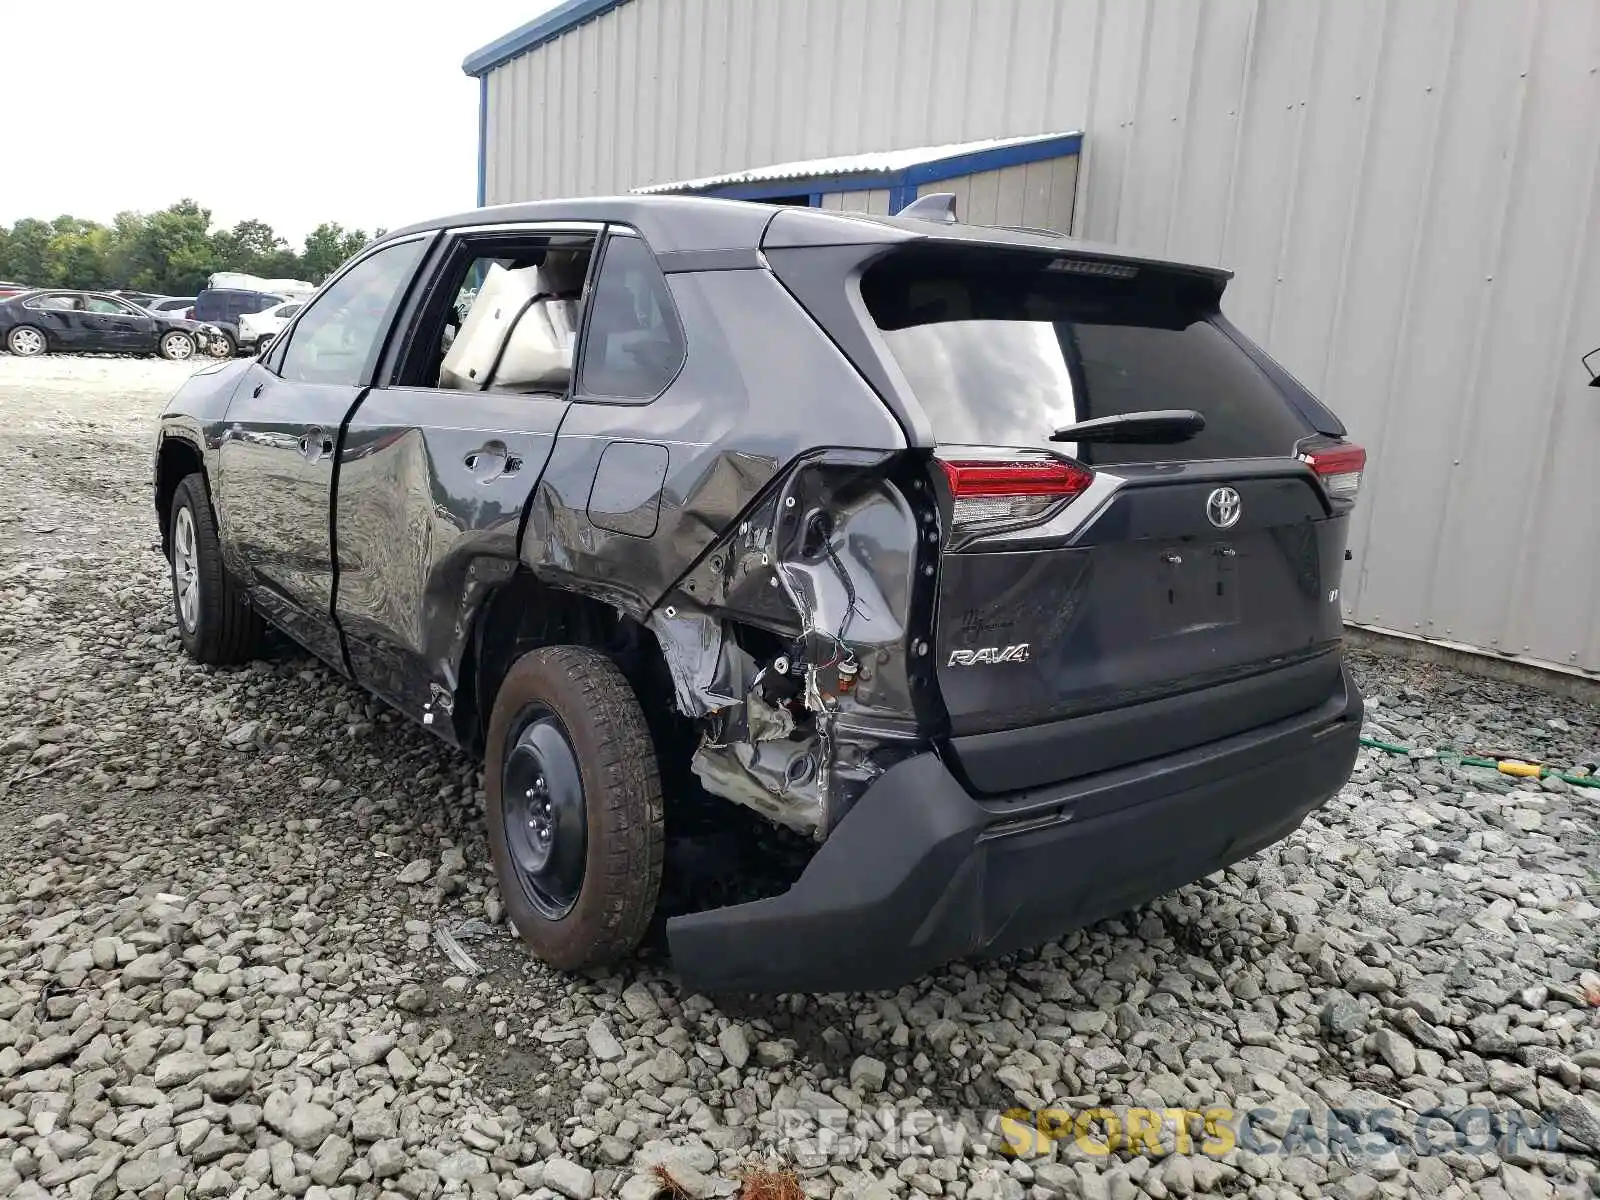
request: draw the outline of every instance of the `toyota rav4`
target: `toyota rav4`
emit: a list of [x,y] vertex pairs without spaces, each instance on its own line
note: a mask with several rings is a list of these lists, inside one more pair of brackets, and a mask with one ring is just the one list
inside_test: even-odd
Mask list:
[[1361,700],[1341,660],[1340,574],[1365,457],[1336,418],[1221,314],[1226,271],[1145,258],[1047,233],[961,225],[937,197],[887,219],[695,197],[633,197],[499,206],[391,232],[336,272],[259,358],[200,370],[160,419],[153,487],[183,648],[203,664],[249,659],[270,623],[434,734],[484,760],[489,848],[511,921],[536,955],[559,969],[589,968],[629,957],[653,921],[673,814],[694,806],[740,805],[812,845],[802,871],[762,896],[671,916],[665,938],[684,982],[699,989],[824,991],[895,986],[950,959],[1026,948],[1211,873],[1286,836],[1347,781],[1357,750]]

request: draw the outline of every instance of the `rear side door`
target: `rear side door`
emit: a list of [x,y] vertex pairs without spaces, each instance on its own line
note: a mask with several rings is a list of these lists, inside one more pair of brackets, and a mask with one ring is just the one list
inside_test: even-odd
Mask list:
[[75,350],[87,348],[87,331],[84,321],[85,315],[82,310],[83,297],[69,293],[50,293],[29,298],[23,305],[27,311],[20,323],[36,326],[45,334],[52,347]]
[[318,293],[287,336],[268,357],[251,362],[230,404],[221,438],[217,484],[218,516],[225,557],[263,613],[326,661],[344,670],[344,655],[333,611],[334,575],[331,512],[337,446],[342,424],[365,390],[396,314],[430,241],[425,235],[384,244],[350,264]]
[[[544,224],[454,233],[440,248],[426,285],[417,289],[382,382],[364,395],[349,422],[340,455],[335,516],[339,574],[337,612],[356,679],[447,738],[454,734],[448,718],[476,595],[514,570],[522,514],[548,459],[569,402],[571,360],[587,274],[600,227],[590,224]],[[459,338],[490,342],[509,330],[503,348],[487,357],[502,373],[535,328],[550,329],[542,313],[522,306],[550,304],[556,326],[571,335],[550,346],[552,366],[542,374],[482,384],[445,369],[446,354]],[[537,292],[509,302],[479,288],[492,267],[525,272],[539,270]]]

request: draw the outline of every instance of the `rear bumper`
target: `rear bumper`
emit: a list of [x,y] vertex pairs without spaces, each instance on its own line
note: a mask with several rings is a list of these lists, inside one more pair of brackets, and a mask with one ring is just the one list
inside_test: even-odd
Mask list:
[[674,964],[687,985],[702,991],[850,991],[895,988],[954,958],[1019,950],[1128,909],[1226,866],[1285,837],[1346,782],[1356,757],[1363,701],[1343,669],[1334,692],[1317,707],[1255,730],[1134,765],[980,803],[971,797],[934,753],[919,754],[884,773],[856,802],[787,893],[772,898],[674,918],[666,927]]

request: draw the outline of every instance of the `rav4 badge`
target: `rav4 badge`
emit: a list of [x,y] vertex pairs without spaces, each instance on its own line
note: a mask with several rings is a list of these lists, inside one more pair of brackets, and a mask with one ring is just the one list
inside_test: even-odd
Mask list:
[[1022,643],[1004,647],[984,647],[976,650],[960,649],[951,652],[947,665],[952,667],[957,666],[990,665],[1011,662],[1029,662],[1029,643]]

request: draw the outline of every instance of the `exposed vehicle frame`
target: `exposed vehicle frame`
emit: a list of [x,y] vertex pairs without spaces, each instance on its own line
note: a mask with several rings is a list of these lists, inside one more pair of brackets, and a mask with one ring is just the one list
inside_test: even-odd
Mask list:
[[[331,278],[260,358],[201,371],[161,416],[153,480],[184,644],[203,661],[237,661],[249,654],[265,619],[447,741],[486,756],[491,839],[505,892],[515,863],[576,844],[588,870],[574,881],[545,865],[547,887],[511,906],[520,932],[559,967],[615,960],[642,937],[661,875],[662,793],[667,814],[696,778],[704,789],[813,841],[805,872],[781,895],[673,917],[666,926],[677,968],[697,987],[793,991],[891,987],[953,956],[1004,953],[1125,908],[1199,877],[1287,835],[1347,779],[1356,751],[1362,703],[1339,657],[1337,592],[1351,493],[1338,481],[1359,473],[1342,424],[1216,314],[1217,337],[1234,340],[1276,390],[1300,435],[1273,458],[1079,469],[1073,491],[1051,492],[1036,519],[966,526],[961,505],[987,493],[962,490],[992,466],[1061,471],[1047,451],[950,454],[896,359],[863,315],[862,278],[875,264],[911,246],[930,254],[984,252],[1158,284],[1214,311],[1228,276],[1035,232],[867,218],[689,197],[640,197],[501,206],[419,224],[386,235]],[[587,296],[618,247],[646,246],[688,347],[657,392],[623,399],[585,390],[585,366],[599,337],[590,304],[579,332],[572,384],[550,394],[471,393],[471,403],[444,404],[415,366],[430,349],[425,334],[457,300],[452,265],[501,242],[545,238],[590,254]],[[1270,584],[1298,604],[1294,651],[1249,659],[1261,649],[1246,636],[1217,642],[1217,662],[1192,662],[1182,684],[1123,688],[1078,673],[1072,656],[1094,650],[1070,621],[1047,619],[1011,570],[1047,562],[1074,580],[1099,552],[1105,571],[1122,543],[1098,549],[1113,524],[1166,543],[1231,548],[1215,541],[1237,513],[1272,514]],[[358,267],[389,250],[412,264],[388,303],[370,356],[347,387],[286,377],[298,330]],[[1022,689],[1069,687],[1045,676],[1044,657],[1068,664],[1071,690],[1041,698],[1027,722],[985,718]],[[605,916],[587,910],[591,892],[621,883]],[[1063,604],[1107,605],[1064,583]]]

